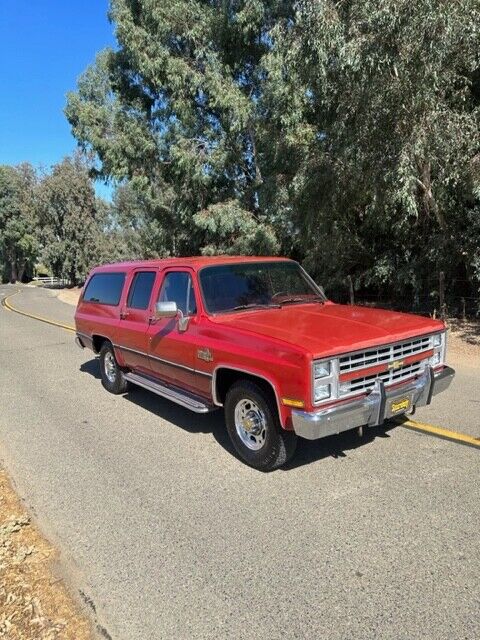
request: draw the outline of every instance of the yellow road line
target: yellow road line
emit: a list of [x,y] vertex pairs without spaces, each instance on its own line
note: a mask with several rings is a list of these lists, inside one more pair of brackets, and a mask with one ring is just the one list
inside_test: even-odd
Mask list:
[[14,308],[8,300],[22,291],[18,291],[4,298],[2,301],[3,306],[10,311],[17,313],[26,317],[52,325],[63,329],[70,332],[75,332],[75,327],[68,325],[40,316],[22,311],[15,307]]
[[402,426],[408,429],[429,434],[439,438],[450,440],[458,443],[476,448],[480,448],[480,439],[469,435],[435,426],[408,419],[403,421],[398,420],[397,423]]

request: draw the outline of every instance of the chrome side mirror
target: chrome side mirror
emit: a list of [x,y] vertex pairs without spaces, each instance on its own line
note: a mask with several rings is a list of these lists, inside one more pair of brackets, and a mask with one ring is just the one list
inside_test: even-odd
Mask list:
[[188,328],[189,318],[188,316],[184,316],[183,312],[178,308],[176,302],[172,301],[166,301],[164,302],[158,302],[155,307],[155,320],[166,318],[178,318],[178,327],[179,331],[183,332]]
[[177,317],[178,313],[177,304],[173,301],[168,301],[164,302],[158,302],[155,307],[155,319],[168,318],[173,318]]

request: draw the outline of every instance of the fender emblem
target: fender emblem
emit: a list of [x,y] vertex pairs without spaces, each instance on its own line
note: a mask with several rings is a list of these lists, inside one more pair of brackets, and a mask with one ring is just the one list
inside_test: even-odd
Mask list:
[[206,348],[199,348],[197,351],[197,356],[198,358],[203,360],[209,362],[213,361],[213,356],[211,352],[208,348],[204,347]]
[[398,361],[394,361],[388,364],[388,369],[391,370],[395,370],[400,368],[403,366],[404,362],[403,360],[396,360]]

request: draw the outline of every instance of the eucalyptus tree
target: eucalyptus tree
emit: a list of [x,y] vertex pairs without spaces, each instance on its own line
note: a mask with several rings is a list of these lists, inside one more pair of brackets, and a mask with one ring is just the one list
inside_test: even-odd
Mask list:
[[82,282],[89,270],[97,262],[103,227],[99,224],[98,207],[92,180],[89,175],[87,166],[79,155],[72,158],[68,157],[52,167],[51,173],[44,176],[38,188],[38,214],[42,247],[42,260],[49,265],[54,275],[68,279],[74,284]]
[[21,281],[25,274],[32,275],[39,248],[37,229],[37,212],[35,195],[37,184],[37,175],[31,164],[25,163],[17,166],[0,165],[0,255],[7,278],[12,282]]
[[79,80],[77,92],[69,94],[66,112],[74,134],[85,149],[92,149],[98,156],[98,174],[105,177],[131,181],[133,189],[144,202],[147,217],[169,233],[155,235],[158,244],[152,248],[160,254],[192,252],[211,240],[205,240],[204,216],[193,216],[213,205],[217,218],[223,210],[228,219],[232,207],[219,204],[228,201],[241,212],[238,222],[247,221],[247,225],[266,222],[262,198],[264,138],[261,129],[263,120],[260,101],[265,74],[261,61],[272,45],[269,34],[274,25],[290,19],[293,2],[251,0],[238,2],[177,0],[165,3],[151,1],[112,0],[110,16],[115,26],[119,49],[103,51]]
[[292,212],[296,228],[302,229],[297,242],[315,270],[333,281],[352,271],[365,284],[397,284],[399,290],[420,290],[434,273],[444,268],[452,277],[466,277],[480,263],[480,126],[480,6],[477,0],[446,2],[439,0],[386,0],[380,3],[369,0],[321,0],[314,2],[297,2],[293,21],[275,26],[270,35],[276,44],[264,60],[268,81],[264,94],[270,140],[275,141],[271,157],[278,168],[272,192],[279,206]]
[[305,260],[322,281],[335,285],[351,273],[363,286],[385,286],[390,291],[419,295],[436,271],[444,269],[451,279],[480,273],[479,206],[479,1],[445,2],[438,0],[386,0],[380,3],[369,0],[235,0],[173,0],[165,4],[151,0],[112,0],[110,13],[119,47],[101,52],[79,80],[77,91],[68,95],[66,114],[82,148],[95,152],[97,175],[129,186],[119,197],[124,205],[130,201],[129,241],[149,255],[241,250],[245,252],[280,251]]

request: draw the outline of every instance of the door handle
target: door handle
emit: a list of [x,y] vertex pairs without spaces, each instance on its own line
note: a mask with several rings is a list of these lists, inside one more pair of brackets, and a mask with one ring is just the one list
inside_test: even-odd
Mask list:
[[129,312],[127,311],[121,311],[120,314],[120,319],[125,319],[129,316]]

